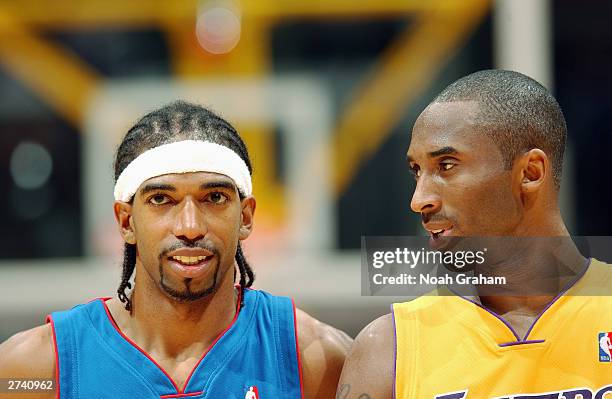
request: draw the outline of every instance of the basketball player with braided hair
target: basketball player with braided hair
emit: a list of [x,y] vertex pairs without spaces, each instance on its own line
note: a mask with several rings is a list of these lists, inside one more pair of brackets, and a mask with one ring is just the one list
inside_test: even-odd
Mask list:
[[256,201],[252,194],[251,165],[247,149],[237,132],[227,121],[205,108],[179,101],[149,113],[130,129],[118,149],[115,162],[114,212],[121,235],[125,243],[122,277],[117,298],[98,299],[49,316],[47,324],[15,335],[0,346],[0,378],[55,378],[56,391],[44,394],[19,394],[18,398],[153,398],[157,399],[182,398],[333,398],[350,338],[340,331],[322,323],[296,308],[291,300],[249,288],[255,279],[239,244],[252,232]]

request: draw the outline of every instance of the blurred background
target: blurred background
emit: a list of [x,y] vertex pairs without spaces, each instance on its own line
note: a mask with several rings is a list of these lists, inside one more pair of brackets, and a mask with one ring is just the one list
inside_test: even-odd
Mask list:
[[45,314],[100,296],[112,296],[119,283],[122,244],[112,214],[112,164],[115,149],[124,134],[141,115],[178,98],[210,106],[233,123],[247,142],[254,164],[254,189],[258,202],[255,233],[245,242],[246,253],[257,274],[256,287],[295,297],[299,307],[353,335],[376,317],[388,312],[389,304],[402,298],[360,297],[360,243],[363,235],[420,235],[420,218],[408,209],[414,183],[404,160],[414,119],[433,97],[449,83],[474,71],[495,67],[517,70],[534,77],[552,90],[566,114],[569,132],[562,192],[562,210],[573,235],[612,235],[611,186],[604,183],[612,144],[612,29],[612,2],[605,0],[578,2],[570,0],[209,0],[95,0],[73,1],[1,0],[0,7],[0,186],[4,194],[0,198],[0,341],[18,331],[43,323]]

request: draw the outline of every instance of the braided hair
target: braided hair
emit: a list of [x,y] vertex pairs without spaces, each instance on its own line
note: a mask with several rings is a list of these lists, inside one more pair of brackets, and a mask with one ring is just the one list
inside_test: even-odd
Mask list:
[[[234,127],[228,122],[208,109],[201,106],[183,101],[176,101],[151,112],[140,119],[127,133],[117,150],[114,165],[115,183],[126,167],[139,155],[148,150],[168,143],[185,140],[200,140],[207,141],[222,145],[230,149],[240,156],[247,166],[248,170],[252,175],[252,167],[246,146]],[[125,305],[126,310],[132,311],[132,302],[125,290],[133,288],[130,280],[135,268],[136,260],[136,245],[125,243],[122,270],[122,279],[118,289],[118,297]],[[241,301],[244,297],[244,289],[251,286],[254,281],[254,274],[244,255],[239,241],[235,257],[240,276]]]

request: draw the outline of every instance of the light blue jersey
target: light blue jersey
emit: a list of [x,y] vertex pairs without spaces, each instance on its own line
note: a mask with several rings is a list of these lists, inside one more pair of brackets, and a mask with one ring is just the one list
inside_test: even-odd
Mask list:
[[59,369],[58,399],[119,399],[123,398],[154,399],[186,398],[193,399],[294,399],[302,398],[301,380],[295,324],[295,309],[290,298],[272,296],[262,291],[246,289],[244,295],[244,305],[233,323],[203,356],[196,365],[183,387],[178,387],[168,374],[141,349],[120,332],[111,316],[104,299],[98,299],[86,304],[76,306],[70,310],[54,313],[48,318],[52,323]]

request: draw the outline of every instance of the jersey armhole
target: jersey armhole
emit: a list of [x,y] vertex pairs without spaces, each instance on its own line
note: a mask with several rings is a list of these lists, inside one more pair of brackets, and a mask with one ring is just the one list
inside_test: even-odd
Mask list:
[[294,327],[295,341],[297,358],[298,368],[300,387],[300,397],[303,399],[304,397],[303,376],[303,372],[299,345],[298,336],[297,313],[295,302],[293,298],[291,298],[292,305],[293,311],[293,317]]
[[[417,344],[418,340],[418,333],[417,322],[414,311],[407,312],[401,305],[396,303],[391,305],[394,332],[395,350],[394,380],[393,387],[393,398],[414,397],[418,397],[417,377],[416,379],[418,352],[419,348]],[[399,371],[401,378],[401,383],[397,384]]]
[[392,388],[393,390],[393,399],[396,399],[396,390],[397,368],[397,333],[396,322],[395,317],[394,304],[391,304],[390,309],[391,307],[391,314],[393,323],[394,339],[394,348],[393,381]]
[[50,324],[52,333],[53,344],[53,348],[55,357],[55,371],[56,395],[56,399],[60,399],[60,369],[59,354],[57,345],[57,341],[54,322],[51,314],[46,316],[45,322]]

